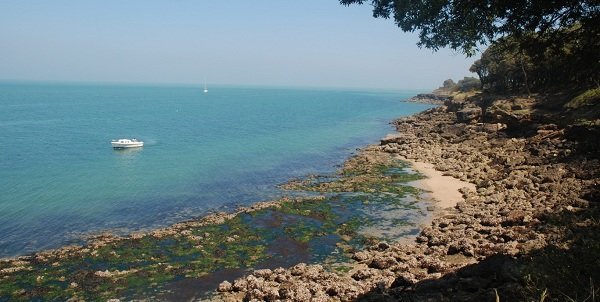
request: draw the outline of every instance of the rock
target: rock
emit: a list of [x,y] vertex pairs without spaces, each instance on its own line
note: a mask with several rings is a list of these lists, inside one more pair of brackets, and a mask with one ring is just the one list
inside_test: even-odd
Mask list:
[[370,258],[370,254],[366,251],[361,251],[354,253],[354,254],[352,258],[357,261],[362,262],[360,261],[364,261]]
[[272,270],[268,269],[262,269],[260,270],[255,270],[253,273],[253,275],[257,277],[261,277],[266,279],[270,277],[273,273]]
[[323,274],[324,270],[322,266],[320,265],[312,265],[308,266],[304,273],[304,277],[305,275],[308,279],[315,280],[319,279]]
[[274,287],[269,287],[263,290],[263,296],[265,301],[275,301],[279,299],[280,299],[279,289]]
[[[231,287],[243,291],[248,299],[264,300],[309,301],[350,301],[362,296],[401,299],[405,293],[416,300],[431,301],[452,297],[459,301],[476,301],[492,288],[504,288],[505,282],[520,281],[518,269],[508,269],[515,273],[505,272],[506,268],[515,267],[513,257],[533,251],[544,250],[550,243],[562,243],[563,232],[573,237],[578,237],[577,230],[590,227],[591,221],[577,221],[573,230],[559,229],[547,221],[558,214],[575,220],[590,216],[582,212],[597,206],[599,161],[585,152],[598,152],[596,147],[569,141],[566,133],[577,134],[576,130],[566,131],[553,124],[544,124],[545,117],[536,117],[527,112],[511,113],[512,99],[498,104],[484,98],[480,101],[486,103],[486,123],[473,124],[482,116],[482,110],[470,101],[447,100],[444,107],[433,108],[421,114],[400,119],[394,122],[398,132],[381,140],[381,145],[367,148],[359,153],[360,165],[377,165],[382,157],[401,155],[406,158],[431,163],[445,174],[475,183],[478,190],[460,190],[464,197],[452,210],[433,214],[432,222],[423,227],[421,232],[411,244],[380,242],[362,251],[356,251],[351,257],[359,263],[355,269],[347,273],[329,273],[319,266],[299,264],[289,269],[255,270],[253,279],[236,280]],[[581,140],[598,132],[590,130],[577,136]],[[527,99],[523,109],[533,108]],[[339,189],[350,190],[354,183]]]
[[482,114],[482,112],[481,108],[477,107],[471,107],[463,109],[462,109],[456,112],[457,121],[463,123],[469,123],[472,121],[480,118]]
[[245,279],[239,278],[241,279],[237,279],[234,281],[232,289],[235,291],[243,291],[247,289],[247,285],[248,285],[247,281]]
[[407,272],[403,272],[403,273],[398,274],[396,278],[392,284],[389,286],[392,288],[401,287],[405,287],[414,285],[418,281],[412,273]]
[[382,256],[380,257],[376,257],[369,263],[369,267],[379,269],[386,269],[391,267],[397,264],[397,262],[395,258],[388,256]]
[[380,140],[380,145],[386,145],[394,143],[401,144],[403,144],[411,141],[415,139],[416,137],[412,134],[400,133],[397,133],[393,134],[388,134],[387,136]]
[[230,282],[226,281],[222,281],[224,282],[220,283],[217,290],[220,292],[229,292],[233,290],[233,286]]
[[423,103],[428,104],[441,105],[450,98],[449,96],[439,95],[431,93],[429,94],[418,94],[415,96],[405,101],[408,102]]
[[291,268],[291,274],[294,276],[302,275],[305,273],[307,265],[304,263],[300,263]]
[[480,126],[480,131],[482,131],[488,133],[495,133],[499,131],[503,130],[507,128],[507,125],[502,123],[481,123]]
[[257,289],[252,289],[248,291],[247,291],[245,296],[244,299],[246,301],[265,301],[264,296],[265,296],[263,292],[261,290]]
[[522,210],[512,210],[506,214],[504,221],[502,224],[503,225],[507,226],[512,225],[516,225],[521,224],[524,220],[528,213]]
[[304,286],[303,282],[298,284],[287,284],[281,287],[278,292],[280,298],[284,299],[288,299],[294,301],[310,301],[311,293],[309,289]]
[[377,248],[379,251],[383,251],[388,249],[389,247],[390,249],[390,245],[386,242],[380,242],[379,244],[378,242]]
[[463,239],[456,243],[451,243],[448,247],[447,254],[450,255],[461,253],[466,256],[474,256],[475,252],[473,246],[468,241]]
[[465,102],[452,99],[451,99],[444,101],[444,105],[447,107],[447,111],[450,112],[456,112],[464,107],[464,103]]
[[351,277],[356,280],[363,280],[373,276],[373,272],[372,272],[368,269],[359,269],[361,270],[357,270]]

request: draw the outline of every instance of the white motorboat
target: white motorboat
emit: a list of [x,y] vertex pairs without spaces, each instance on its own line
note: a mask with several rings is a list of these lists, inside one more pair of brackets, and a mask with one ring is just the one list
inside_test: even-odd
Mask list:
[[124,139],[112,140],[111,143],[112,147],[116,149],[126,148],[130,148],[143,147],[144,143],[144,142],[134,138],[132,139]]

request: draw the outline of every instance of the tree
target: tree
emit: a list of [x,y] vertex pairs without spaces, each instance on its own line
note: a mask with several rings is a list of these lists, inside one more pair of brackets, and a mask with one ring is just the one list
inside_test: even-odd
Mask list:
[[445,90],[449,90],[449,91],[455,88],[456,87],[456,83],[451,79],[448,79],[443,82],[443,86],[442,86]]
[[579,24],[569,28],[563,28],[550,31],[545,34],[532,33],[524,34],[518,39],[511,36],[498,39],[493,43],[482,53],[481,58],[475,61],[469,70],[478,74],[482,84],[482,88],[498,91],[522,91],[529,94],[533,91],[545,90],[549,88],[589,88],[594,86],[598,87],[598,80],[600,76],[600,47],[600,39],[592,40],[585,35],[580,35]]
[[598,38],[600,19],[600,1],[594,0],[432,0],[339,0],[342,5],[361,4],[370,2],[373,7],[373,16],[379,18],[394,18],[396,24],[404,31],[411,32],[418,31],[420,40],[418,46],[437,50],[442,47],[449,47],[455,50],[460,50],[468,56],[475,55],[479,45],[488,44],[502,37],[511,36],[518,39],[525,34],[533,32],[541,34],[560,28],[570,28],[578,23],[580,30],[593,40]]
[[480,80],[480,89],[484,89],[487,79],[489,72],[488,68],[488,64],[486,64],[481,60],[483,59],[477,59],[472,65],[469,69],[470,72],[475,73],[477,74]]
[[464,77],[463,79],[458,81],[457,86],[459,91],[463,92],[467,92],[471,91],[476,90],[481,86],[480,81],[480,80],[473,77]]

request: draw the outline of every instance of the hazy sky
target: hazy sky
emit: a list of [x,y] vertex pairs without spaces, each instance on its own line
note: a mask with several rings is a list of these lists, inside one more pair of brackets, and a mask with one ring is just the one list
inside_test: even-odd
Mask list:
[[169,1],[147,0],[1,0],[0,5],[0,80],[32,80],[155,83],[203,83],[206,76],[209,84],[309,86],[400,89],[431,89],[439,86],[446,78],[460,79],[465,76],[473,76],[467,70],[475,59],[447,50],[436,52],[416,47],[417,35],[402,32],[389,20],[373,19],[369,5],[344,7],[335,0],[173,0]]

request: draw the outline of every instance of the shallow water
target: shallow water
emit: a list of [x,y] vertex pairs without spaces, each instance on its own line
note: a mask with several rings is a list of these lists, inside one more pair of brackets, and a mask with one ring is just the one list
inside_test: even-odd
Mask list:
[[[279,195],[276,185],[291,178],[313,173],[329,173],[358,147],[375,141],[392,130],[388,123],[391,119],[426,109],[428,105],[404,103],[399,101],[412,95],[417,91],[396,92],[216,87],[206,94],[198,87],[26,84],[0,84],[0,220],[0,257],[17,255],[79,241],[83,235],[106,230],[125,232],[162,226],[202,214],[209,210],[227,208],[273,198]],[[144,148],[132,150],[113,150],[110,146],[110,139],[133,136],[146,142]]]

